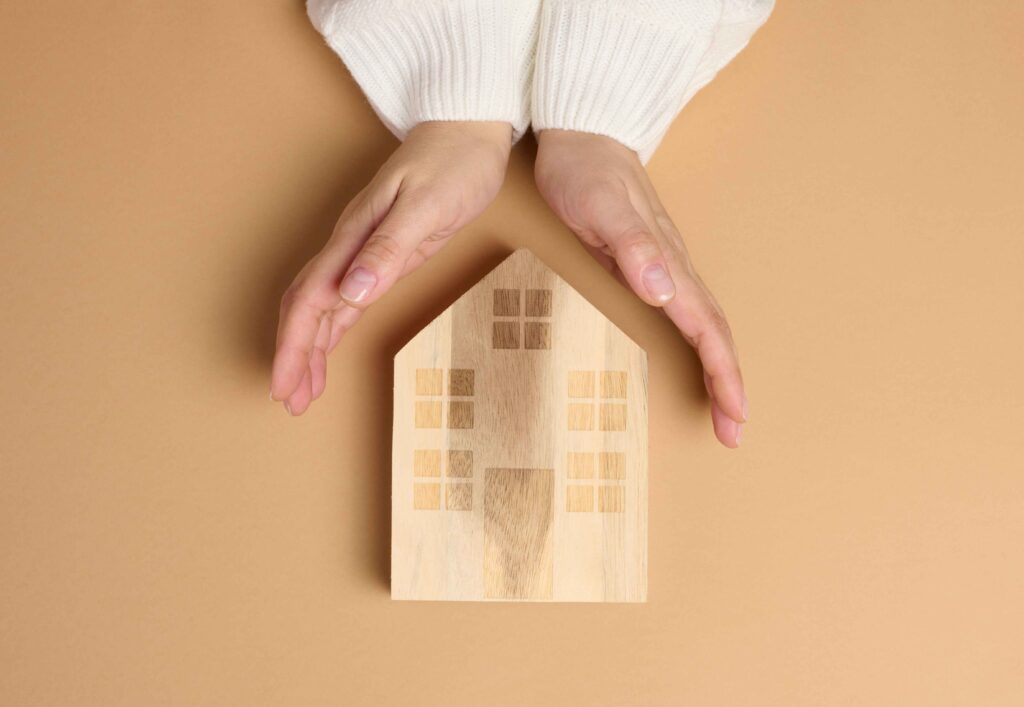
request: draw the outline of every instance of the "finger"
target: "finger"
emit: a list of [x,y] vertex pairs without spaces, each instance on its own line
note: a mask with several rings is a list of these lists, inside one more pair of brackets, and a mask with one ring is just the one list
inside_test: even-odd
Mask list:
[[726,415],[739,424],[746,420],[746,400],[738,360],[727,323],[723,314],[708,292],[694,279],[681,273],[677,277],[680,287],[679,295],[664,307],[665,312],[697,352],[705,372],[710,378],[710,393]]
[[717,438],[726,446],[730,448],[735,448],[739,446],[743,426],[727,416],[714,398],[711,389],[711,380],[707,373],[704,373],[703,378],[710,400],[711,415],[714,430]]
[[311,374],[311,381],[312,399],[316,401],[322,394],[326,386],[326,350],[331,335],[332,319],[331,315],[326,315],[322,318],[315,343],[310,358],[309,366]]
[[271,389],[271,397],[275,400],[287,400],[300,384],[304,374],[308,371],[310,358],[322,317],[325,309],[306,294],[297,294],[291,289],[282,302],[277,348],[272,366]]
[[390,211],[359,251],[340,284],[339,294],[347,304],[363,308],[377,300],[398,280],[405,270],[407,262],[423,241],[433,236],[441,227],[439,220],[440,213],[434,201],[428,197],[408,193],[399,195]]
[[331,330],[330,337],[327,349],[328,354],[333,351],[340,341],[342,337],[359,319],[363,311],[347,305],[342,305],[334,311],[331,322]]
[[296,416],[303,414],[309,406],[312,400],[312,375],[308,366],[299,384],[291,395],[285,402],[285,407],[291,415]]
[[711,413],[713,426],[716,436],[723,445],[730,448],[738,448],[741,440],[742,425],[729,417],[722,409],[714,399],[711,400]]
[[592,229],[599,239],[609,246],[631,289],[644,301],[654,306],[663,306],[674,298],[676,289],[660,244],[651,226],[632,205],[625,191],[607,190],[589,200],[586,210],[589,220],[588,226]]
[[367,236],[380,221],[393,202],[398,185],[383,179],[378,186],[375,181],[367,190],[362,192],[347,205],[327,245],[299,274],[282,300],[276,349],[272,370],[271,398],[275,400],[287,400],[300,384],[305,373],[309,369],[313,348],[323,315],[335,309],[340,302],[337,285],[340,276],[347,268]]

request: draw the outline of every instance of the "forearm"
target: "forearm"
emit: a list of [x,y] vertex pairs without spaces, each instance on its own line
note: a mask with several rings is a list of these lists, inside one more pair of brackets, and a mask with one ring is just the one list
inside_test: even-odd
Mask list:
[[532,100],[532,118],[534,130],[557,128],[609,136],[637,152],[643,162],[647,161],[684,104],[745,46],[754,32],[762,25],[772,10],[774,0],[677,0],[673,2],[638,3],[621,0],[545,0],[542,8]]
[[418,0],[412,3],[395,0],[308,0],[309,17],[331,47],[342,58],[382,121],[402,140],[415,125],[428,121],[497,121],[511,124],[515,140],[527,130],[530,118],[528,101],[540,0]]

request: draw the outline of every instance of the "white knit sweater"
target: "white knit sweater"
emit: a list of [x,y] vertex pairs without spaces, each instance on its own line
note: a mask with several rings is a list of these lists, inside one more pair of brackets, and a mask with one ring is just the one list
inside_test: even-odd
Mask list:
[[558,128],[606,135],[632,148],[646,163],[682,106],[742,49],[771,12],[775,0],[307,0],[309,18],[347,65],[381,119],[401,140],[415,124],[430,120],[485,120],[510,122],[517,140],[532,123],[534,129]]

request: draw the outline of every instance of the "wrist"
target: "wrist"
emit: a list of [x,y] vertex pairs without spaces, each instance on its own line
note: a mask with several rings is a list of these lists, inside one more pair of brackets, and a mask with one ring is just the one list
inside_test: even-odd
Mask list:
[[581,153],[593,156],[601,155],[605,158],[613,158],[616,163],[639,163],[640,159],[637,152],[615,139],[604,135],[580,131],[549,128],[535,132],[539,155],[561,152]]
[[513,137],[512,125],[506,122],[486,121],[425,121],[414,126],[407,137],[432,141],[471,142],[482,145],[492,146],[507,156],[511,149]]

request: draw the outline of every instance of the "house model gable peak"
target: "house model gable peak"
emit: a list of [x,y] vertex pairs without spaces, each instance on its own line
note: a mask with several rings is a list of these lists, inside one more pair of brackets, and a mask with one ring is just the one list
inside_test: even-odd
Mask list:
[[[601,318],[610,332],[628,342],[646,359],[646,352],[612,320],[528,248],[523,247],[515,250],[472,286],[436,318],[417,333],[402,350],[412,344],[417,337],[426,335],[432,323],[452,316],[457,307],[471,300],[486,300],[492,302],[492,315],[505,311],[509,317],[515,312],[528,319],[536,317],[550,317],[558,303],[554,302],[554,298],[571,300],[572,308],[586,310]],[[511,301],[516,296],[511,291],[519,291],[519,304]],[[495,301],[494,297],[503,298],[504,305]]]

